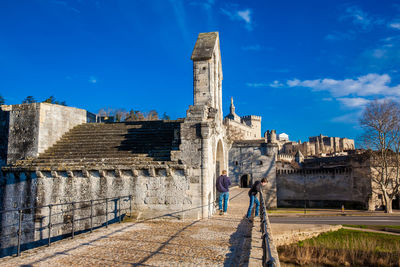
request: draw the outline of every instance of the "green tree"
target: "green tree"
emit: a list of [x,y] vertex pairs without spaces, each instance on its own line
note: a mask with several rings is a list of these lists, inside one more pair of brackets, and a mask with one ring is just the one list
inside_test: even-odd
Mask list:
[[0,105],[4,105],[5,104],[5,100],[0,94]]
[[168,113],[164,112],[162,118],[164,120],[170,120],[170,116],[166,114]]
[[35,103],[37,102],[34,98],[33,96],[27,96],[23,101],[22,103],[24,104],[31,103]]
[[60,105],[67,106],[66,102],[64,101],[57,101],[55,97],[53,96],[51,96],[42,102],[47,103],[56,104]]

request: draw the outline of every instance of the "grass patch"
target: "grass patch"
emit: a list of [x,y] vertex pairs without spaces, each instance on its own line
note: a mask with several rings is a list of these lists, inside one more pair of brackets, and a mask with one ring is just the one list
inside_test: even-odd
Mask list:
[[344,224],[343,226],[356,228],[367,229],[371,229],[375,230],[386,231],[386,229],[395,229],[400,230],[400,225],[354,225]]
[[278,248],[279,257],[282,262],[289,262],[302,265],[314,263],[323,264],[330,266],[342,266],[346,265],[357,266],[400,266],[400,236],[356,231],[344,229],[337,230],[339,231],[325,233],[314,238],[301,241],[295,244],[282,246]]

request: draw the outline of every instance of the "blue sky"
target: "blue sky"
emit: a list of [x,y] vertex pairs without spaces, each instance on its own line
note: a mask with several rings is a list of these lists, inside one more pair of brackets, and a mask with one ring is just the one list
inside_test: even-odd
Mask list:
[[307,140],[307,136],[322,135],[356,138],[361,132],[358,126],[358,118],[364,106],[373,99],[400,99],[400,1],[332,1],[256,1],[184,0],[0,0],[0,93],[9,105],[20,103],[26,96],[32,95],[39,101],[52,95],[71,106],[83,108],[95,113],[103,107],[148,111],[155,108],[159,113],[167,112],[172,118],[184,117],[187,109],[192,102],[192,66],[190,56],[199,32],[219,31],[222,54],[224,115],[229,112],[230,97],[234,97],[236,110],[239,115],[262,115],[263,132],[269,129],[287,133],[292,140]]

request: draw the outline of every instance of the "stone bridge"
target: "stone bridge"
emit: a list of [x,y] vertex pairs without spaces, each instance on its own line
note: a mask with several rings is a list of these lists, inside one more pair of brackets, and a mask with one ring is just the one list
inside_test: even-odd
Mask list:
[[250,223],[244,218],[248,204],[247,189],[235,188],[231,190],[228,214],[224,216],[216,215],[209,218],[198,220],[194,219],[176,220],[146,220],[134,222],[126,220],[120,224],[116,223],[107,228],[100,228],[91,233],[78,235],[73,239],[68,238],[54,243],[49,247],[41,247],[26,251],[19,257],[7,257],[0,260],[0,266],[141,266],[241,266],[249,264],[255,266],[261,266],[260,260],[262,255],[259,242],[252,241],[252,231],[254,240],[260,240],[261,235],[258,222]]

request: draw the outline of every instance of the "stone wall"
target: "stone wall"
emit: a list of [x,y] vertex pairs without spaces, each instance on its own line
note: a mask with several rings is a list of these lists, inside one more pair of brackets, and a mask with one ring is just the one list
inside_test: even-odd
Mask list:
[[[18,209],[36,206],[46,206],[50,204],[59,204],[99,199],[104,199],[93,203],[93,225],[97,227],[105,224],[106,203],[104,198],[112,198],[133,195],[132,204],[127,197],[119,203],[116,199],[108,201],[108,219],[110,223],[118,221],[118,209],[121,204],[121,215],[128,213],[131,204],[135,218],[155,218],[159,216],[182,219],[186,217],[193,217],[193,213],[200,208],[196,199],[200,188],[199,182],[194,179],[189,179],[183,165],[177,166],[152,167],[146,166],[135,169],[124,168],[116,169],[111,167],[107,169],[43,171],[29,172],[7,172],[1,184],[1,192],[3,193],[2,210]],[[23,215],[22,240],[23,248],[28,248],[47,243],[48,234],[49,207],[24,210]],[[18,221],[18,212],[8,212],[1,216],[1,255],[8,255],[16,252]],[[67,205],[60,205],[52,207],[52,238],[57,239],[70,234],[72,229],[72,204]],[[75,232],[90,229],[90,202],[75,203]]]
[[84,123],[91,122],[95,122],[95,115],[90,113],[85,110],[76,108],[53,104],[45,103],[40,103],[39,127],[38,146],[38,153],[42,153],[48,148],[52,146],[55,142],[59,140],[63,134],[67,132],[75,126]]
[[30,104],[10,105],[9,106],[3,105],[0,123],[6,127],[2,129],[8,129],[8,135],[4,132],[0,134],[1,138],[7,142],[7,151],[2,150],[2,154],[6,154],[7,164],[15,163],[17,160],[36,157],[41,153],[54,144],[63,134],[67,132],[75,126],[83,123],[95,121],[95,116],[85,110],[53,104],[45,103],[34,103]]
[[371,183],[364,163],[353,159],[349,157],[337,157],[335,158],[322,158],[325,164],[320,163],[312,163],[310,159],[308,164],[298,169],[294,168],[288,164],[278,170],[277,175],[277,189],[278,206],[282,207],[287,206],[296,206],[303,207],[305,200],[308,207],[331,207],[340,208],[343,203],[348,208],[366,208],[371,209],[370,205],[372,193],[371,190]]
[[26,104],[7,106],[9,126],[7,156],[7,164],[11,164],[20,159],[37,157],[38,153],[39,118],[40,103],[35,103],[31,104]]
[[260,139],[261,137],[261,129],[258,127],[253,127],[238,121],[232,120],[228,118],[225,118],[224,123],[227,128],[228,134],[232,140],[251,140]]
[[277,145],[265,143],[262,139],[258,141],[238,141],[233,144],[229,152],[229,174],[233,183],[242,187],[241,179],[250,179],[245,183],[248,187],[256,181],[267,177],[267,184],[265,187],[264,194],[266,197],[266,205],[270,208],[277,207],[276,190],[277,192],[276,176],[276,167]]
[[[0,106],[0,167],[6,164],[7,156],[8,143],[9,125],[9,111],[7,110],[7,106]],[[0,173],[0,178],[1,176],[1,171]]]

